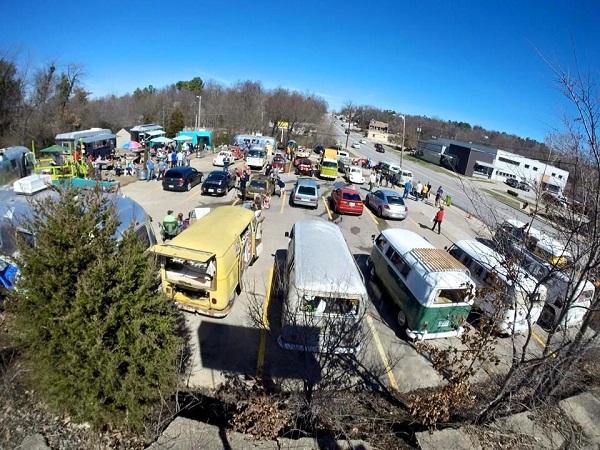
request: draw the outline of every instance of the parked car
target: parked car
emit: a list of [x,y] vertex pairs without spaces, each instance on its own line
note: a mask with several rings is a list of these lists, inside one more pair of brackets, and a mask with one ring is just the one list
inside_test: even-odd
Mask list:
[[513,178],[507,178],[505,181],[506,184],[511,187],[516,188],[518,187],[519,183],[519,182],[517,179]]
[[233,163],[235,159],[232,151],[227,150],[223,150],[218,153],[218,154],[213,160],[213,166],[224,166],[224,162],[225,158],[229,159],[230,164],[234,164]]
[[377,214],[381,217],[398,219],[403,220],[408,216],[408,208],[402,198],[401,194],[397,191],[385,189],[382,189],[366,195],[365,204],[369,206],[376,211]]
[[174,168],[168,169],[163,177],[162,182],[163,190],[188,191],[194,186],[202,182],[203,176],[202,172],[197,171],[195,168],[189,167],[178,167]]
[[528,192],[532,189],[531,188],[529,184],[526,182],[522,181],[518,183],[518,189]]
[[363,203],[359,193],[353,188],[347,187],[335,189],[331,194],[331,198],[330,202],[331,208],[334,212],[339,213],[363,215]]
[[228,171],[211,171],[202,184],[202,194],[215,195],[224,195],[235,186],[236,181],[235,177]]
[[357,149],[360,148],[360,143],[356,142],[355,141],[352,145],[352,149],[353,148]]
[[375,146],[375,150],[380,153],[385,153],[385,150],[382,144],[378,143],[376,143]]
[[306,158],[300,158],[295,164],[296,174],[302,175],[305,176],[312,176],[312,162],[310,159]]
[[284,171],[286,162],[284,157],[280,155],[275,155],[272,160],[272,167],[275,168],[279,169],[280,171]]
[[255,194],[265,195],[268,194],[271,196],[275,193],[275,186],[271,177],[266,175],[253,175],[250,179],[246,191],[246,198],[254,198]]
[[355,183],[362,184],[365,182],[362,170],[360,167],[353,165],[351,166],[347,166],[345,169],[345,175],[347,180],[351,183]]
[[316,180],[305,178],[299,178],[296,183],[293,194],[291,198],[292,205],[296,206],[300,205],[309,206],[315,209],[318,207],[318,186]]

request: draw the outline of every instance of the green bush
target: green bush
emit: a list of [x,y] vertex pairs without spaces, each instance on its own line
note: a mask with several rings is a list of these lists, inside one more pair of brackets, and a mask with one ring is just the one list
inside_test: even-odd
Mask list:
[[20,275],[18,291],[10,298],[9,313],[12,318],[14,343],[22,349],[30,370],[32,386],[51,407],[80,421],[87,421],[98,427],[106,424],[140,429],[147,412],[158,402],[173,391],[177,377],[176,363],[181,341],[176,336],[176,314],[171,304],[156,291],[156,264],[145,256],[143,247],[130,228],[118,242],[112,237],[118,225],[113,204],[99,191],[87,192],[72,190],[62,190],[58,199],[47,198],[36,202],[33,218],[22,226],[35,237],[35,248],[21,238],[17,240]]
[[507,193],[510,195],[516,197],[520,196],[519,195],[518,193],[509,189],[508,188]]

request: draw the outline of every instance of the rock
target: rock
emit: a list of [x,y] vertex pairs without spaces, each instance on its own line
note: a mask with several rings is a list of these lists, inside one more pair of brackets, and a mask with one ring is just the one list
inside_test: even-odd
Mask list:
[[20,445],[17,449],[22,450],[50,450],[50,447],[49,447],[45,437],[38,433],[36,434],[29,435],[25,437]]

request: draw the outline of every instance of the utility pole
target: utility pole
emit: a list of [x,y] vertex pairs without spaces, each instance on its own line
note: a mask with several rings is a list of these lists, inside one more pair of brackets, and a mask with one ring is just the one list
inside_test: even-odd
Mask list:
[[403,165],[403,155],[405,139],[405,116],[403,115],[399,116],[402,118],[403,122],[402,142],[401,145],[400,162],[400,166],[402,169]]

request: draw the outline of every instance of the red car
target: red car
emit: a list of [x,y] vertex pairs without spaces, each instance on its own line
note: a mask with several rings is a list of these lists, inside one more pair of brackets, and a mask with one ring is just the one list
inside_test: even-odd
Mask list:
[[312,162],[310,159],[306,158],[300,158],[297,160],[297,164],[295,164],[296,168],[296,174],[304,176],[312,176]]
[[228,150],[232,152],[233,155],[235,160],[239,160],[239,159],[243,158],[244,155],[242,149],[238,146],[234,146],[230,145],[229,147],[228,145]]
[[353,188],[346,187],[340,188],[334,190],[331,195],[331,208],[333,212],[340,213],[362,215],[363,211],[363,203],[359,193]]
[[285,166],[286,162],[283,156],[279,155],[275,155],[272,160],[272,164],[273,168],[276,168],[283,172],[284,170],[285,172]]

